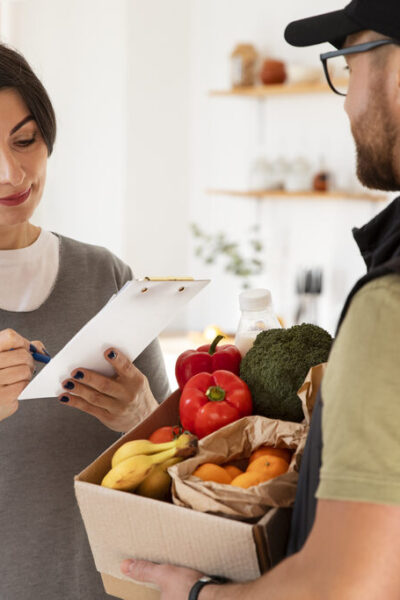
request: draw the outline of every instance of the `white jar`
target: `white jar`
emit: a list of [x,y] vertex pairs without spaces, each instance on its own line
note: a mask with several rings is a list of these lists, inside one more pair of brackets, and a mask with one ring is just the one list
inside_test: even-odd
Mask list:
[[274,161],[273,166],[275,180],[275,188],[280,189],[284,188],[286,177],[290,170],[290,165],[283,157],[279,157]]
[[248,187],[249,191],[261,191],[268,190],[272,188],[274,184],[273,176],[273,172],[270,163],[266,159],[262,157],[258,157],[251,163],[249,172],[248,181]]
[[302,158],[297,158],[291,165],[285,180],[285,188],[287,192],[303,192],[312,190],[312,169],[310,163],[306,160]]
[[262,331],[272,329],[281,328],[281,325],[275,314],[272,303],[271,292],[266,289],[256,289],[242,292],[239,297],[241,316],[235,338],[235,344],[241,353],[243,358],[253,345],[258,334]]

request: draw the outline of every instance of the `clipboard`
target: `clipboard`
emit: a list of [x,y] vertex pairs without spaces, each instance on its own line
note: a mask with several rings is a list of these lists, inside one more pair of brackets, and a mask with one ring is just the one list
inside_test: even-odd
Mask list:
[[146,278],[142,280],[133,280],[126,283],[91,320],[86,323],[76,334],[51,360],[28,385],[19,396],[19,400],[54,397],[62,393],[61,381],[67,377],[73,369],[80,367],[94,370],[106,376],[114,375],[113,367],[104,359],[103,352],[111,346],[116,347],[134,361],[139,355],[160,333],[183,307],[207,285],[210,280],[172,279],[173,278],[155,279]]

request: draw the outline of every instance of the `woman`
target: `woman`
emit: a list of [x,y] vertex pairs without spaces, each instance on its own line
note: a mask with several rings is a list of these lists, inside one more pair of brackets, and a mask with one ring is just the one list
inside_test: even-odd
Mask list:
[[73,493],[73,477],[118,438],[152,411],[168,394],[168,384],[158,341],[154,341],[133,364],[117,348],[109,348],[103,357],[114,366],[115,376],[108,378],[78,365],[63,381],[64,392],[58,398],[38,399],[18,402],[18,396],[41,365],[32,361],[32,343],[41,351],[54,355],[132,276],[129,267],[105,249],[81,243],[36,227],[30,221],[43,193],[48,155],[52,152],[56,130],[54,111],[45,90],[22,56],[0,44],[0,457],[0,598],[6,600],[97,600],[107,597],[95,568]]

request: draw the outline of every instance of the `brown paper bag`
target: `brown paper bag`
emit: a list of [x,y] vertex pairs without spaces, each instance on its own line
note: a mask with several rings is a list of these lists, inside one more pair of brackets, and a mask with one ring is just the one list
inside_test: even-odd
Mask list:
[[[199,442],[199,451],[196,456],[170,468],[169,472],[172,478],[172,497],[175,504],[204,512],[216,513],[240,519],[253,519],[261,517],[272,507],[290,507],[294,503],[301,459],[306,441],[313,407],[327,363],[311,368],[298,394],[302,402],[305,418],[302,423],[274,420],[259,416],[246,417],[220,429]],[[191,475],[199,465],[208,462],[222,464],[248,459],[251,453],[261,445],[268,445],[294,450],[288,472],[271,480],[248,489],[244,489],[229,485],[203,481]]]
[[297,393],[302,403],[303,412],[305,416],[305,420],[308,425],[310,425],[312,413],[318,392],[328,363],[322,363],[310,369],[303,384]]
[[[198,455],[168,469],[173,481],[172,488],[173,502],[178,505],[187,507],[204,512],[220,513],[242,519],[259,518],[271,507],[291,507],[295,497],[300,461],[306,438],[307,426],[303,423],[296,423],[273,420],[258,416],[251,416],[242,419],[224,427],[200,441]],[[222,464],[240,459],[247,459],[254,450],[263,444],[292,449],[294,453],[288,472],[276,478],[246,490],[233,486],[203,481],[191,474],[201,464],[208,462]]]

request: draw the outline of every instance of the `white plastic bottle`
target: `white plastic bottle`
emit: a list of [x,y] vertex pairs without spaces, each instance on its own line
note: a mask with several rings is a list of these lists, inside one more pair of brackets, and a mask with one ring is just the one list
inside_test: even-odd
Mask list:
[[240,351],[243,358],[253,345],[258,334],[262,331],[271,329],[282,328],[280,323],[276,316],[273,308],[271,294],[269,290],[265,289],[256,289],[242,292],[239,297],[239,301],[241,312],[241,316],[235,338],[235,344]]

